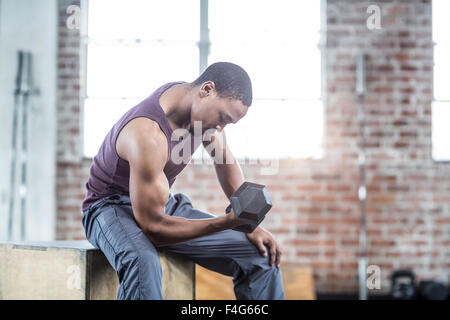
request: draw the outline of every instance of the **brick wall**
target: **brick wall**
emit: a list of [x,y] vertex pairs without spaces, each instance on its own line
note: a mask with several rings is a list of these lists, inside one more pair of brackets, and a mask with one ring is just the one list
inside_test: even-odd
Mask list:
[[83,198],[84,186],[89,164],[82,161],[82,140],[80,132],[81,123],[80,100],[80,77],[80,30],[67,28],[66,21],[69,16],[66,11],[70,5],[80,5],[80,1],[64,0],[58,0],[59,19],[58,26],[58,63],[57,130],[57,186],[56,191],[57,203],[56,239],[86,239],[81,223],[81,217],[80,204]]
[[[327,87],[325,149],[325,157],[320,160],[280,160],[278,175],[262,177],[258,166],[243,163],[243,169],[247,180],[268,184],[274,205],[263,226],[273,232],[284,247],[284,262],[313,266],[317,291],[322,292],[356,292],[359,216],[359,205],[357,195],[359,177],[358,164],[358,102],[355,96],[355,57],[359,49],[364,49],[368,57],[366,110],[367,186],[368,193],[367,214],[367,234],[369,263],[381,267],[383,293],[389,290],[389,275],[394,268],[413,267],[420,277],[432,277],[448,282],[450,270],[450,164],[432,162],[431,153],[432,52],[431,24],[431,1],[380,1],[382,30],[368,30],[366,24],[368,1],[327,0],[326,78]],[[79,52],[78,32],[64,28],[66,16],[65,8],[74,1],[60,1],[59,81],[58,128],[58,216],[57,239],[82,239],[84,235],[81,225],[80,206],[91,160],[81,158],[80,112],[78,94],[80,86],[78,68]],[[185,192],[199,209],[221,215],[226,205],[226,199],[220,189],[212,167],[190,164],[178,178],[171,192]]]

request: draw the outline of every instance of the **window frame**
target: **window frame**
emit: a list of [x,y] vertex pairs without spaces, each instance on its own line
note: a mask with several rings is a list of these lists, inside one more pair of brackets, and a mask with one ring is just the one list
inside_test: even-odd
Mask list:
[[450,106],[450,99],[437,99],[435,95],[435,76],[434,72],[435,66],[435,48],[438,43],[434,38],[434,14],[433,16],[435,0],[431,3],[432,8],[431,13],[432,24],[431,22],[432,44],[433,69],[432,87],[432,91],[431,112],[432,116],[431,117],[431,129],[432,133],[431,140],[431,158],[434,164],[450,164],[450,157],[447,159],[435,159],[433,152],[434,148],[433,147],[433,110],[435,102],[440,103],[449,103],[448,109]]

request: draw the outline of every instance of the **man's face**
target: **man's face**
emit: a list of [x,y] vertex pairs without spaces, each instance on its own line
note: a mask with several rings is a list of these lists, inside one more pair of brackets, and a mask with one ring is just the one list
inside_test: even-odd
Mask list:
[[202,133],[209,129],[215,129],[221,131],[223,130],[225,126],[231,123],[235,123],[245,116],[249,108],[243,104],[240,100],[236,100],[218,97],[212,82],[212,86],[208,87],[206,82],[200,89],[199,93],[194,100],[191,112],[191,129],[193,129],[195,121],[201,121],[202,127]]

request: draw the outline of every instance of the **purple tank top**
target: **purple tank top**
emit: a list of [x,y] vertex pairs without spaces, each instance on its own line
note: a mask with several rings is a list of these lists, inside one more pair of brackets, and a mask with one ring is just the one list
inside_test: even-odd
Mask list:
[[[112,128],[105,138],[97,154],[93,159],[90,169],[90,174],[86,186],[87,192],[82,204],[82,211],[87,210],[91,204],[105,197],[113,195],[125,195],[129,196],[129,184],[130,170],[128,161],[119,157],[116,151],[115,145],[118,135],[124,126],[134,118],[145,117],[153,120],[159,124],[159,126],[166,136],[169,148],[168,160],[163,170],[167,178],[170,187],[172,186],[177,176],[186,166],[195,150],[201,142],[201,139],[194,139],[194,135],[189,135],[187,139],[181,140],[175,139],[171,139],[173,133],[163,109],[159,103],[159,98],[164,91],[173,85],[185,82],[170,82],[162,86],[137,105],[126,112]],[[174,162],[171,157],[173,148],[178,144],[183,142],[191,144],[190,150],[190,154],[183,154],[184,149],[181,144],[177,149],[179,154]]]

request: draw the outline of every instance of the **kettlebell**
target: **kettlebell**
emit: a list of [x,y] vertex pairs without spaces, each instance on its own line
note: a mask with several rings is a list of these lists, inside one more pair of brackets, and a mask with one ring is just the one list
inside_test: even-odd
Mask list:
[[392,294],[392,298],[396,300],[411,300],[416,298],[416,290],[415,275],[413,271],[405,269],[400,269],[402,270],[397,270],[393,272],[391,276]]
[[444,300],[446,299],[448,295],[448,291],[447,287],[443,284],[436,281],[430,280],[422,280],[419,284],[418,289],[419,295],[421,299],[428,300]]

